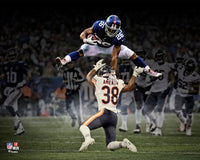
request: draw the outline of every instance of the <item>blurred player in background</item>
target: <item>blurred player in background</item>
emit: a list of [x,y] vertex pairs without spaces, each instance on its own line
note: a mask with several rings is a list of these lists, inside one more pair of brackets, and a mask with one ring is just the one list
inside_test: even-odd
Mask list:
[[[140,75],[136,80],[134,88],[134,92],[135,110],[135,115],[136,127],[133,132],[133,133],[137,134],[141,133],[141,120],[143,112],[144,104],[145,101],[147,96],[146,92],[148,92],[151,86],[151,81],[149,77],[145,72],[144,72],[140,74]],[[142,49],[140,49],[136,52],[147,64],[151,64],[153,62],[150,60],[146,59],[146,55],[147,55],[146,51]],[[146,132],[149,132],[150,121],[148,116],[144,115],[144,116],[146,123]]]
[[4,90],[4,94],[6,97],[6,98],[3,104],[3,107],[7,107],[6,108],[11,114],[14,118],[14,128],[16,131],[15,135],[20,135],[24,133],[24,128],[22,124],[18,110],[18,101],[21,96],[22,96],[22,87],[25,86],[27,81],[31,76],[30,72],[29,72],[25,63],[21,61],[17,61],[18,52],[16,48],[12,48],[8,50],[8,54],[7,57],[8,61],[3,64],[1,70],[1,75],[6,84],[6,86]]
[[[67,68],[63,71],[63,81],[66,85],[66,109],[70,116],[72,120],[72,127],[74,127],[76,123],[77,118],[78,116],[78,120],[79,126],[80,126],[83,120],[81,103],[80,102],[80,96],[79,92],[80,88],[82,82],[85,81],[85,78],[80,70],[80,69],[75,67],[73,62],[71,62],[67,64]],[[74,103],[75,111],[76,109],[77,117],[72,107],[72,102]]]
[[[119,126],[119,131],[123,132],[127,132],[128,131],[127,124],[128,113],[127,110],[130,105],[133,101],[133,90],[126,92],[121,92],[120,94],[119,101],[118,105],[120,105],[116,108],[120,108],[121,112],[121,121],[122,123],[120,127]],[[119,66],[119,78],[123,80],[125,84],[128,84],[128,81],[131,79],[133,72],[132,66],[129,60],[123,59],[121,64]]]
[[[144,111],[150,119],[153,124],[152,130],[151,130],[153,135],[157,136],[161,136],[162,134],[161,130],[163,125],[164,119],[164,113],[166,104],[168,100],[168,96],[169,90],[173,87],[175,79],[173,70],[174,64],[166,62],[166,52],[160,49],[155,53],[155,62],[152,67],[156,70],[162,73],[162,76],[158,77],[159,78],[151,77],[153,79],[149,94],[146,99],[145,104]],[[154,111],[159,113],[157,113],[157,118],[152,115],[153,110]],[[154,107],[158,106],[157,107],[157,108]]]
[[[78,51],[75,51],[68,54],[62,59],[59,57],[56,58],[56,63],[57,63],[59,67],[69,62],[74,61],[83,56],[96,56],[100,54],[111,54],[112,59],[111,60],[112,70],[110,78],[115,78],[115,72],[117,68],[118,59],[117,58],[131,59],[134,63],[136,66],[143,67],[145,72],[154,77],[158,77],[161,76],[161,73],[153,72],[155,71],[151,70],[149,66],[133,51],[123,44],[125,40],[125,36],[121,29],[121,21],[117,15],[111,15],[105,20],[98,20],[90,27],[84,30],[80,35],[80,39],[83,40],[83,44]],[[87,37],[92,34],[93,36]]]
[[[90,131],[98,128],[103,127],[106,137],[106,144],[107,148],[111,150],[115,150],[119,148],[127,148],[131,151],[133,152],[137,152],[135,145],[134,145],[126,138],[122,141],[116,141],[116,131],[117,119],[118,119],[117,115],[118,109],[116,109],[116,104],[117,106],[118,99],[120,92],[124,92],[132,90],[137,76],[141,73],[143,72],[143,68],[137,67],[139,68],[135,68],[134,72],[132,77],[127,85],[124,84],[123,80],[119,79],[116,80],[118,81],[112,81],[108,78],[111,73],[110,68],[106,67],[105,68],[106,63],[102,63],[103,59],[100,59],[96,64],[92,70],[87,74],[87,79],[90,85],[94,87],[95,89],[95,94],[97,99],[98,105],[98,112],[90,117],[81,125],[80,130],[85,140],[82,144],[79,150],[79,151],[83,151],[87,149],[89,145],[93,144],[95,141],[92,137],[91,139]],[[95,75],[96,73],[100,68],[100,70],[99,75]]]
[[[194,95],[196,95],[199,93],[199,89],[200,75],[195,71],[196,67],[196,63],[194,59],[187,59],[184,64],[186,64],[182,67],[179,67],[177,71],[177,90],[175,100],[175,111],[177,116],[180,121],[180,129],[179,127],[178,131],[185,131],[186,129],[186,135],[190,136],[192,133],[193,110],[194,106]],[[187,116],[186,119],[183,115],[182,108],[185,103],[186,115]]]

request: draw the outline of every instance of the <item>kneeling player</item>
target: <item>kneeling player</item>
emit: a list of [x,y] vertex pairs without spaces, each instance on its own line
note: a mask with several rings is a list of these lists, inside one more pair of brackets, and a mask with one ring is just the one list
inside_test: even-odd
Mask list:
[[[79,151],[83,151],[87,149],[89,145],[94,144],[95,140],[91,137],[90,132],[90,130],[93,130],[98,128],[103,127],[105,132],[106,138],[106,145],[108,149],[113,150],[120,148],[127,148],[131,151],[133,152],[137,152],[137,150],[134,144],[133,144],[126,138],[122,141],[116,141],[116,136],[117,114],[118,110],[116,108],[117,102],[120,92],[124,92],[129,91],[133,88],[136,78],[139,74],[143,72],[143,68],[137,67],[139,68],[135,68],[134,72],[132,77],[127,85],[125,85],[123,80],[119,79],[116,79],[112,81],[108,78],[110,74],[110,68],[106,67],[105,68],[106,63],[102,63],[103,59],[99,61],[98,61],[92,70],[88,73],[87,78],[89,84],[95,88],[95,93],[98,103],[98,112],[87,119],[80,127],[80,131],[82,134],[85,140],[79,150]],[[99,74],[95,76],[96,72],[100,69]]]

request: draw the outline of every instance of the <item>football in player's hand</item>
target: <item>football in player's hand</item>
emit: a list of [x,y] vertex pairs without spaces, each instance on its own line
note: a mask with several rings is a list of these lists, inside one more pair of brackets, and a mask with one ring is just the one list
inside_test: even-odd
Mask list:
[[86,39],[91,38],[91,40],[98,40],[98,39],[94,34],[90,34],[86,37],[88,38]]

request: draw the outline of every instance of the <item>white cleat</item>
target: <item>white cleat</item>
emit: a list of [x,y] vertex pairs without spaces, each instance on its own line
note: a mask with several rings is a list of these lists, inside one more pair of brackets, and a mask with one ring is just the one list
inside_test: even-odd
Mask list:
[[156,128],[156,130],[152,132],[152,135],[157,136],[162,136],[162,133],[160,128]]
[[182,132],[186,131],[186,124],[181,122],[180,125],[180,126],[177,130],[178,132]]
[[149,70],[145,70],[145,72],[149,75],[153,77],[158,77],[162,76],[162,73],[156,72],[150,69]]
[[128,149],[132,152],[137,152],[137,149],[135,145],[130,142],[126,137],[124,140],[123,138],[123,142],[127,149]]
[[96,141],[92,138],[90,138],[88,139],[82,143],[81,148],[80,146],[79,152],[81,152],[85,151],[88,147],[90,145],[94,144],[95,142]]
[[187,136],[191,136],[192,134],[191,127],[186,129],[186,134]]
[[119,131],[122,132],[127,132],[128,131],[127,127],[121,127],[123,126],[119,127]]
[[25,132],[24,128],[18,128],[15,134],[14,133],[15,136],[23,134]]

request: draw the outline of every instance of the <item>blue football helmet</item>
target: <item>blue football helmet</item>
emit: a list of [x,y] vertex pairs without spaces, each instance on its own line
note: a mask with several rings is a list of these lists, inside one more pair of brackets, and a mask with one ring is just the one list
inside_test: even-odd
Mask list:
[[110,15],[106,20],[105,27],[105,31],[107,35],[108,36],[112,38],[113,37],[117,34],[121,26],[121,21],[117,15]]

